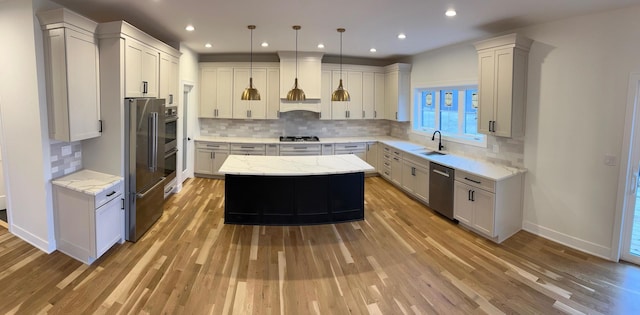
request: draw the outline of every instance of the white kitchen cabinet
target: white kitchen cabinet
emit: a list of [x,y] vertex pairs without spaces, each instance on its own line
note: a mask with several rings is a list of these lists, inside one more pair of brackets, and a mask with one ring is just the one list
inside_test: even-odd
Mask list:
[[[374,106],[373,119],[384,119],[385,111],[385,74],[377,72],[374,75]],[[365,117],[370,117],[367,113],[365,113]]]
[[494,181],[460,170],[456,170],[454,189],[454,218],[467,227],[496,242],[500,243],[520,230],[522,223],[522,175],[518,174],[499,181]]
[[178,102],[179,78],[179,58],[165,53],[160,53],[160,69],[159,98],[164,98],[166,101],[166,106],[177,106]]
[[334,155],[345,154],[353,154],[361,158],[364,162],[366,159],[366,143],[335,143],[334,146]]
[[[86,264],[91,264],[115,244],[124,242],[124,232],[123,183],[121,178],[84,170],[52,181],[54,205],[54,215],[56,242],[58,250]],[[96,182],[106,182],[104,188],[99,187]],[[98,179],[92,178],[93,174],[98,174]],[[88,184],[82,184],[84,179]],[[103,178],[109,178],[104,181]]]
[[266,99],[266,119],[279,119],[280,111],[280,101],[279,97],[280,81],[280,70],[277,68],[267,68],[267,81],[266,96],[264,96]]
[[[340,102],[331,101],[332,113],[332,119],[337,120],[350,119],[348,120],[357,119],[363,119],[363,112],[362,107],[363,101],[362,97],[363,93],[363,73],[358,71],[343,71],[342,74],[343,85],[344,89],[348,91],[350,95],[350,101]],[[340,71],[332,71],[332,83],[333,89],[337,88],[341,77]]]
[[219,169],[229,155],[229,151],[230,145],[227,143],[199,142],[196,142],[196,148],[194,172],[199,175],[219,175]]
[[385,101],[385,74],[377,72],[362,72],[363,80],[362,90],[363,96],[363,119],[380,119],[384,118],[384,113],[385,109],[384,105]]
[[[234,80],[232,102],[233,102],[232,117],[238,119],[266,119],[267,103],[267,72],[265,68],[254,68],[252,71],[248,68],[234,68],[233,73]],[[250,71],[252,72],[254,86],[261,95],[260,100],[241,100],[241,96],[243,92],[249,85]]]
[[237,143],[230,143],[230,155],[251,155],[266,156],[266,144],[257,144]]
[[51,139],[70,142],[92,138],[100,136],[99,54],[97,41],[94,32],[98,24],[65,9],[58,9],[37,14],[42,24],[44,43],[49,131],[49,135]]
[[402,185],[402,152],[395,148],[385,145],[381,146],[379,161],[382,163],[381,168],[381,175],[399,187],[403,186]]
[[332,120],[332,103],[331,98],[333,91],[334,87],[332,87],[332,70],[322,70],[321,77],[321,91],[320,112],[319,116],[320,120]]
[[379,145],[377,142],[370,142],[366,144],[366,157],[365,161],[374,167],[376,171],[379,171],[378,161],[379,157],[378,149]]
[[385,67],[385,90],[384,94],[385,100],[385,114],[384,118],[388,120],[399,121],[410,121],[410,107],[411,103],[410,96],[410,76],[411,64],[394,64]]
[[334,155],[334,144],[322,144],[321,151],[322,151],[322,155]]
[[413,157],[407,154],[404,154],[404,158],[402,164],[402,188],[414,197],[425,203],[429,202],[428,195],[429,197],[429,162],[423,159]]
[[509,34],[503,36],[475,43],[476,48],[478,52],[479,70],[478,99],[478,131],[485,134],[506,137],[516,137],[524,135],[524,128],[528,55],[532,41],[516,34]]
[[125,38],[125,97],[158,97],[159,73],[159,60],[160,56],[159,51],[132,38]]
[[319,144],[297,143],[299,144],[286,143],[288,144],[279,144],[279,152],[280,156],[293,156],[314,155],[322,155],[321,145]]
[[[201,84],[200,95],[200,104],[199,118],[232,118],[233,94],[233,68],[229,67],[200,67]],[[241,97],[238,94],[238,99]]]
[[266,147],[266,155],[269,156],[279,156],[279,145],[277,144],[267,144]]

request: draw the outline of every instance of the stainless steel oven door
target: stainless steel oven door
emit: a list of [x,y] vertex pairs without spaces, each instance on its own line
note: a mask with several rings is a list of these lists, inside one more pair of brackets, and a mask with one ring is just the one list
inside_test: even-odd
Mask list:
[[174,148],[166,152],[165,151],[164,164],[165,164],[164,171],[165,183],[167,183],[174,179],[176,177],[177,161],[177,154],[178,150],[175,148]]
[[178,116],[167,116],[165,119],[165,128],[164,135],[165,145],[164,143],[165,152],[169,152],[177,147],[177,126]]

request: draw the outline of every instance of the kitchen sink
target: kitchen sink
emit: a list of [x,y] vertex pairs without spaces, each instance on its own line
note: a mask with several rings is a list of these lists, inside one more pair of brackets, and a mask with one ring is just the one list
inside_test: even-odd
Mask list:
[[428,156],[439,155],[445,155],[447,154],[439,151],[429,151],[427,152],[421,152],[420,154]]

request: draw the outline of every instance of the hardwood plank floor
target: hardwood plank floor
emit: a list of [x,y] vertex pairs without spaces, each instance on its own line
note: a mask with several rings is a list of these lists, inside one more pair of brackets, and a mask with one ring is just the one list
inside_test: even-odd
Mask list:
[[365,221],[330,225],[291,227],[223,225],[224,181],[196,178],[187,181],[181,193],[169,198],[162,218],[139,242],[116,245],[91,266],[84,265],[58,252],[47,255],[0,228],[0,314],[363,314],[499,314],[503,313],[536,314],[640,314],[640,268],[626,263],[613,263],[582,253],[522,231],[500,245],[488,241],[444,219],[408,197],[379,177],[366,178],[365,199]]

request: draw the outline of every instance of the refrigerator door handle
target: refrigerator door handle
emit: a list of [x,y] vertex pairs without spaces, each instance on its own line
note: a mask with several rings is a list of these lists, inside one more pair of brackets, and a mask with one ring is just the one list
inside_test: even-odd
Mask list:
[[160,185],[164,184],[164,181],[165,177],[161,177],[157,183],[155,184],[150,188],[145,191],[140,193],[136,193],[136,197],[139,199],[142,199],[146,197],[149,193],[155,189]]
[[155,112],[150,113],[148,118],[149,120],[148,147],[148,166],[149,170],[153,172],[157,170],[157,159],[158,137],[158,114],[159,113]]

